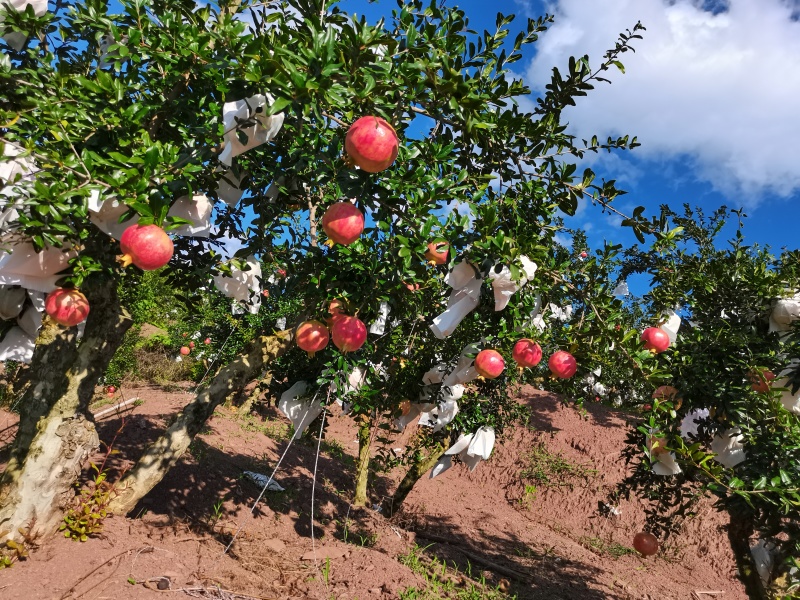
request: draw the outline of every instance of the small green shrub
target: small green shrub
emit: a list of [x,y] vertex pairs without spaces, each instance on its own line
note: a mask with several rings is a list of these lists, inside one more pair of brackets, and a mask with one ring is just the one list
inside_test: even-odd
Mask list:
[[92,467],[96,472],[96,476],[86,487],[81,490],[76,506],[68,510],[59,529],[64,532],[65,537],[78,541],[84,542],[102,532],[104,519],[108,516],[107,508],[114,490],[112,485],[106,480],[107,474],[93,463]]

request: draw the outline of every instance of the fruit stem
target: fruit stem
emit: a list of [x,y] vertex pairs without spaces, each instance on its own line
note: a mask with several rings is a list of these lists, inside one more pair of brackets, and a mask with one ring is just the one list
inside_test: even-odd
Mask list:
[[123,254],[118,256],[117,257],[117,262],[124,268],[125,268],[131,264],[132,262],[133,257],[129,254]]

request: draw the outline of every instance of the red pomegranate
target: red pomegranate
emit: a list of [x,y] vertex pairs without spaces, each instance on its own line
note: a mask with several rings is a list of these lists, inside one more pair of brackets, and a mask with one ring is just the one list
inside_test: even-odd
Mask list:
[[128,227],[123,233],[119,242],[123,253],[118,259],[124,268],[132,263],[143,270],[148,271],[160,268],[168,263],[174,253],[174,246],[172,241],[163,229],[155,225],[146,225],[142,226],[137,224]]
[[329,207],[323,216],[322,221],[322,227],[329,239],[333,242],[348,245],[358,239],[364,228],[364,217],[360,210],[353,204],[349,202],[344,201],[336,203]]
[[770,391],[770,382],[776,378],[776,375],[771,371],[765,370],[760,372],[750,371],[749,378],[752,384],[752,389],[758,393],[766,393]]
[[355,121],[350,127],[346,135],[345,144],[345,150],[353,163],[365,171],[373,174],[384,170],[391,166],[397,157],[399,146],[399,140],[394,128],[383,119],[376,116],[364,116]]
[[58,288],[47,296],[45,303],[45,310],[48,315],[59,324],[70,327],[78,324],[84,321],[87,317],[90,311],[90,307],[86,298],[82,293],[75,289]]
[[584,258],[588,257],[588,253],[584,251],[580,254],[581,259],[582,258]]
[[190,349],[194,349],[195,348],[195,344],[192,340],[190,343],[189,341],[189,345]]
[[436,265],[446,264],[449,250],[449,243],[445,242],[436,242],[428,244],[424,257]]
[[556,377],[565,379],[574,376],[577,371],[577,363],[574,357],[569,352],[563,351],[557,351],[548,359],[548,365],[553,375]]
[[488,379],[492,379],[496,378],[501,374],[505,367],[505,363],[503,357],[497,350],[490,349],[486,349],[479,352],[475,359],[474,364],[475,368],[480,375]]
[[669,347],[670,343],[669,337],[667,333],[661,329],[656,327],[651,327],[644,330],[641,336],[641,341],[643,341],[646,349],[650,350],[655,353],[660,353],[664,351]]
[[334,319],[331,331],[331,335],[333,342],[340,351],[344,353],[358,350],[363,345],[366,340],[367,334],[367,329],[364,323],[357,317],[342,315]]
[[329,341],[329,335],[328,328],[322,323],[316,320],[311,320],[301,323],[296,330],[296,340],[298,347],[307,352],[312,358],[315,352],[320,351],[326,347]]
[[512,351],[512,357],[520,367],[532,367],[538,365],[542,358],[542,351],[540,346],[531,339],[525,338],[516,342]]
[[190,354],[191,350],[188,346],[182,346],[180,349],[180,354],[185,356]]
[[644,556],[650,556],[654,555],[658,552],[659,546],[658,541],[653,534],[646,532],[640,532],[635,535],[633,542],[634,549]]
[[112,385],[108,386],[107,386],[106,390],[107,394],[112,395],[116,392],[116,387]]
[[211,343],[211,338],[207,338],[204,340],[204,344],[206,345],[210,345]]

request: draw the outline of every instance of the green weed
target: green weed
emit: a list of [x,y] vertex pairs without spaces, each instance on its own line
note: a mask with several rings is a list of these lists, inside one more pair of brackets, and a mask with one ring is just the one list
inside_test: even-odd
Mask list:
[[400,600],[438,600],[444,598],[455,600],[514,600],[517,595],[509,595],[497,587],[490,587],[483,576],[475,580],[471,578],[471,568],[467,568],[467,573],[461,575],[457,568],[448,566],[435,557],[429,557],[424,554],[425,549],[415,545],[405,554],[398,556],[399,561],[425,580],[425,585],[422,589],[414,587],[409,587],[399,593]]

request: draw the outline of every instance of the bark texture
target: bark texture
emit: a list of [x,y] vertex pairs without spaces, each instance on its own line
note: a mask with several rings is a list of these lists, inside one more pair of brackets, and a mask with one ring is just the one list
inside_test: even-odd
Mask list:
[[128,514],[142,498],[160,482],[168,471],[186,451],[194,437],[202,428],[217,406],[225,400],[230,394],[244,386],[247,382],[260,375],[270,360],[280,356],[289,348],[292,338],[292,331],[284,331],[270,337],[262,337],[251,343],[244,354],[221,369],[206,388],[199,392],[193,401],[186,405],[172,425],[145,452],[136,464],[115,487],[116,496],[111,501],[108,511],[118,514]]
[[384,502],[384,508],[383,512],[386,516],[390,516],[399,510],[406,498],[420,478],[429,470],[433,467],[445,452],[446,448],[438,443],[427,457],[416,462],[410,467],[403,479],[398,486],[393,496]]
[[82,289],[92,306],[82,340],[77,342],[77,327],[64,328],[46,319],[39,336],[30,371],[30,384],[20,403],[20,423],[8,464],[0,480],[0,541],[16,537],[21,530],[34,537],[51,533],[59,525],[63,510],[74,498],[73,484],[77,479],[90,453],[97,448],[99,441],[93,422],[88,418],[88,407],[96,385],[132,323],[120,305],[113,283],[99,278]]
[[367,491],[369,467],[370,455],[370,445],[371,421],[368,416],[362,415],[359,420],[359,426],[357,438],[359,443],[359,456],[356,475],[355,488],[353,503],[354,506],[365,506],[367,503]]

